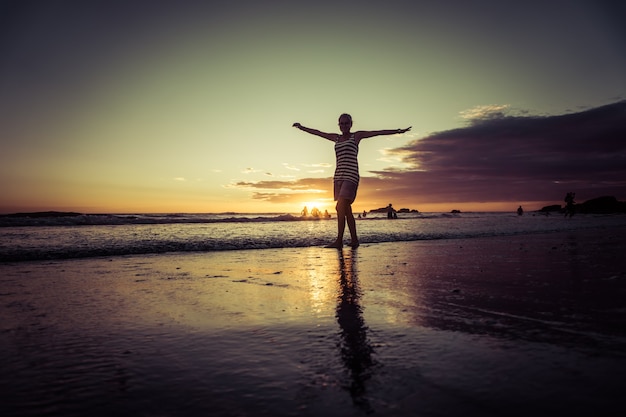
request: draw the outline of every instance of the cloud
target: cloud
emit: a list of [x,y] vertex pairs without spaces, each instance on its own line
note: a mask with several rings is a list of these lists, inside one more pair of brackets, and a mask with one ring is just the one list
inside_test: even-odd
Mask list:
[[398,192],[413,195],[424,201],[433,202],[479,202],[560,200],[565,191],[573,190],[583,198],[591,198],[601,195],[614,195],[619,198],[626,198],[626,100],[577,113],[554,116],[505,116],[502,108],[493,108],[467,113],[474,115],[471,124],[467,127],[440,132],[411,142],[403,147],[387,150],[388,154],[401,156],[408,169],[391,169],[373,172]]
[[314,164],[301,164],[306,168],[310,168],[305,171],[310,174],[320,174],[326,172],[326,170],[334,165],[327,163],[316,163]]
[[314,200],[316,201],[327,200],[328,202],[332,201],[332,196],[325,196],[315,193],[308,192],[300,193],[292,194],[294,193],[282,193],[260,192],[254,192],[251,197],[255,200],[260,200],[272,203],[288,203],[299,204],[305,201],[309,201]]
[[303,164],[303,166],[311,168],[328,168],[333,166],[332,164],[328,163],[317,163],[313,164]]
[[300,192],[304,191],[311,192],[324,192],[332,186],[332,179],[327,178],[323,179],[315,178],[307,178],[291,181],[269,180],[252,182],[240,181],[231,185],[232,188],[259,189],[264,190],[278,190],[286,192]]
[[279,193],[256,192],[251,196],[255,200],[260,200],[269,202],[274,203],[288,203],[299,202],[302,198],[295,199],[293,194]]
[[250,182],[242,181],[231,184],[228,188],[236,188],[253,190],[252,199],[274,203],[299,203],[303,201],[309,200],[332,199],[332,178],[326,178],[322,179],[316,178],[306,178],[292,181],[278,181],[280,180]]
[[509,107],[509,105],[481,105],[461,112],[460,114],[463,119],[474,120],[486,120],[490,119],[501,118],[505,116],[505,112]]
[[296,171],[300,171],[300,169],[288,163],[283,163],[283,166],[287,169]]
[[390,164],[395,167],[408,167],[403,161],[405,156],[408,152],[404,153],[397,149],[392,149],[386,148],[378,150],[382,156],[376,160]]

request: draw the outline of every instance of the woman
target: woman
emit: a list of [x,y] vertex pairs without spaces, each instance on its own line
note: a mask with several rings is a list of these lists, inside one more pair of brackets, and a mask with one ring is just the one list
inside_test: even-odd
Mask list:
[[335,142],[336,166],[334,177],[334,200],[338,201],[336,205],[338,224],[338,236],[334,242],[325,247],[330,248],[343,248],[343,237],[346,221],[352,238],[349,246],[355,248],[360,246],[356,230],[356,225],[351,206],[356,197],[360,177],[358,167],[358,147],[361,140],[367,138],[378,136],[405,133],[412,128],[371,131],[359,131],[352,133],[352,117],[348,114],[342,114],[339,118],[339,126],[341,134],[322,132],[318,130],[305,127],[298,123],[294,123],[293,126],[303,131]]

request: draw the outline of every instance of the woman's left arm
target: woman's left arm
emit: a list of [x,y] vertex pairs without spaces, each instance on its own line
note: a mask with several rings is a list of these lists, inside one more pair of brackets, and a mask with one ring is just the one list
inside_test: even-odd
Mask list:
[[411,130],[411,127],[403,129],[392,129],[372,131],[359,131],[355,132],[355,139],[359,140],[372,137],[378,136],[398,134],[401,134]]

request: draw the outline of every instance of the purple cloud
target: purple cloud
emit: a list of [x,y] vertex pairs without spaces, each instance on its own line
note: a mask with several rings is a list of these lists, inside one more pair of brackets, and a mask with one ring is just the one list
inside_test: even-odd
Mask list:
[[502,114],[487,119],[475,120],[467,127],[436,133],[389,152],[402,156],[404,162],[410,165],[409,169],[376,171],[378,177],[394,184],[394,192],[415,195],[419,201],[431,202],[559,201],[567,191],[576,191],[580,198],[591,198],[603,195],[613,195],[620,199],[626,198],[626,100],[577,113],[555,116],[506,116]]

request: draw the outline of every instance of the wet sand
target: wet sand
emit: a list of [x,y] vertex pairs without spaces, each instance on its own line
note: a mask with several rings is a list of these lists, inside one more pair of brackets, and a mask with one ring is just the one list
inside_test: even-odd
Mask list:
[[626,372],[626,229],[604,229],[473,239],[372,244],[353,249],[302,248],[118,257],[0,265],[0,355],[2,362],[0,416],[196,416],[358,416],[370,414],[384,416],[577,416],[624,415],[623,384]]

